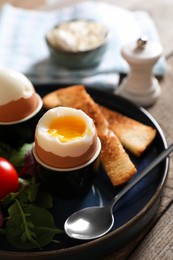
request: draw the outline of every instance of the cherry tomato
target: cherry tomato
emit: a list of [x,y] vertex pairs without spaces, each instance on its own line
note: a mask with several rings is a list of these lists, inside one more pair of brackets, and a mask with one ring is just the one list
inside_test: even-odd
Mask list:
[[15,169],[11,163],[5,159],[1,157],[0,158],[0,200],[2,199],[10,193],[12,192],[16,192],[18,188],[19,183],[18,180],[18,175]]

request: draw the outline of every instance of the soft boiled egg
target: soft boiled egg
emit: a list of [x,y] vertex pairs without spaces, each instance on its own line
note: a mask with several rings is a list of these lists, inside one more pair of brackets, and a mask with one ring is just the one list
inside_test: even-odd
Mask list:
[[35,136],[35,152],[39,159],[45,164],[52,167],[61,168],[69,168],[76,167],[85,163],[91,159],[96,152],[97,148],[97,132],[94,124],[92,119],[81,110],[76,109],[67,107],[57,107],[49,110],[40,118],[36,127]]
[[27,117],[33,114],[36,110],[39,104],[39,96],[37,95],[33,86],[29,79],[21,73],[13,70],[4,68],[0,68],[0,123],[9,123],[14,122],[25,119]]

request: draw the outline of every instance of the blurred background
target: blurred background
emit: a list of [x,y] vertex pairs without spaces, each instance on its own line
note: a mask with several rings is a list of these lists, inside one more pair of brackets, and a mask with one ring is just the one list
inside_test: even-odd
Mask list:
[[[173,34],[171,34],[169,28],[172,28],[173,26],[172,12],[173,8],[173,1],[171,0],[154,0],[150,1],[142,0],[105,0],[101,1],[104,2],[111,3],[130,10],[144,10],[148,12],[152,17],[159,31],[163,32],[160,36],[161,40],[162,45],[163,43],[164,50],[166,54],[170,52],[171,48],[171,44],[166,44],[169,42],[173,42]],[[86,2],[87,1],[77,0],[7,0],[0,0],[0,6],[1,6],[5,3],[9,3],[17,7],[20,7],[30,9],[42,9],[51,10],[64,6],[72,5],[76,3],[82,2]],[[94,0],[94,2],[99,2],[99,0]],[[162,10],[162,13],[160,13],[160,10]]]

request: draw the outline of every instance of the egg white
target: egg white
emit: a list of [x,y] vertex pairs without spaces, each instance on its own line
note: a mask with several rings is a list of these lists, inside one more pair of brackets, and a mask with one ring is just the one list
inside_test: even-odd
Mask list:
[[[96,133],[96,130],[92,119],[88,116],[81,110],[65,107],[56,107],[58,108],[53,108],[47,111],[38,122],[35,133],[35,140],[36,138],[38,144],[42,149],[46,151],[62,157],[70,156],[71,157],[78,157],[82,155],[88,150],[90,146],[93,142],[93,139]],[[54,136],[48,133],[48,130],[51,123],[53,121],[58,117],[63,117],[65,116],[77,116],[81,118],[85,121],[86,125],[86,129],[84,134],[81,137],[74,140],[69,140],[66,142],[61,142],[57,136]]]

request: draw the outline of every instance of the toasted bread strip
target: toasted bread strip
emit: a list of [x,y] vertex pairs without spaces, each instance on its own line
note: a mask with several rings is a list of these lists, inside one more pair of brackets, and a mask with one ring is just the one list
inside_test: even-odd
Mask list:
[[123,146],[135,155],[140,156],[152,142],[156,135],[156,130],[153,128],[121,114],[115,111],[113,111],[105,107],[101,106],[99,106],[101,111],[102,112],[109,123],[109,126],[112,131],[115,132]]
[[[72,86],[67,88],[63,88],[53,92],[47,95],[43,98],[43,103],[45,108],[49,109],[55,106],[66,106],[75,108],[83,110],[87,114],[92,118],[96,126],[98,134],[102,143],[101,161],[114,187],[115,186],[120,185],[127,181],[128,179],[136,173],[136,169],[134,165],[131,161],[128,155],[125,151],[123,147],[115,133],[109,129],[109,124],[108,122],[99,108],[99,107],[90,96],[82,85],[78,85],[76,86]],[[53,103],[50,101],[53,100]]]
[[109,178],[114,186],[117,186],[126,182],[133,176],[136,171],[135,167],[134,166],[130,160],[128,155],[122,147],[121,143],[120,143],[118,138],[114,138],[116,137],[112,131],[108,131],[107,134],[100,135],[100,137],[102,145],[102,149],[101,160]]

